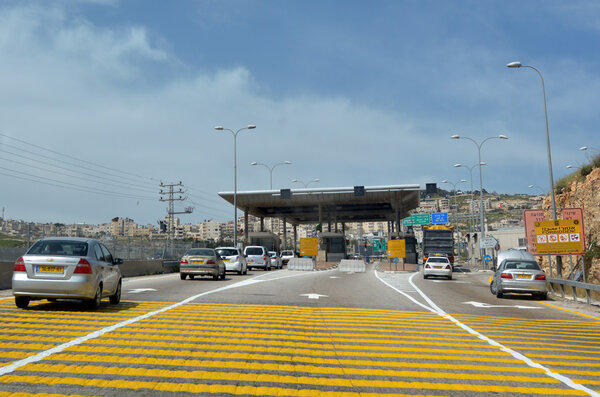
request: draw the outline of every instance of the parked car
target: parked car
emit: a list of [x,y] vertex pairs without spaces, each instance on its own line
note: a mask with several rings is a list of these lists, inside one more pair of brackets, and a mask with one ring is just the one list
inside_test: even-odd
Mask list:
[[294,251],[290,250],[284,250],[281,252],[281,256],[282,264],[287,265],[287,264],[289,261],[291,259],[295,257]]
[[266,270],[270,271],[272,266],[270,257],[266,248],[261,246],[247,246],[244,250],[244,254],[246,257],[249,268],[262,268]]
[[47,299],[51,300],[62,299],[78,299],[86,301],[91,308],[95,309],[100,307],[102,298],[108,297],[111,304],[118,304],[121,298],[122,276],[118,265],[123,263],[122,259],[114,258],[106,246],[97,240],[84,238],[44,238],[33,244],[25,254],[17,259],[14,265],[12,280],[12,288],[16,306],[23,309],[27,308],[31,300]]
[[220,278],[225,280],[226,270],[224,262],[214,249],[210,248],[192,248],[186,252],[180,261],[180,276],[181,280],[185,280],[188,277],[193,280],[195,276],[211,276],[216,280]]
[[281,269],[283,267],[283,263],[281,258],[277,252],[273,251],[269,251],[268,253],[270,257],[271,261],[271,265],[277,269]]
[[528,293],[543,300],[547,299],[547,283],[545,273],[536,261],[534,256],[528,252],[521,250],[512,249],[503,251],[498,254],[498,265],[493,277],[491,278],[490,287],[491,293],[501,298],[507,293]]
[[245,257],[238,248],[232,247],[219,247],[215,249],[217,253],[222,259],[225,265],[226,271],[234,271],[241,275],[242,274],[247,274],[247,262]]
[[447,257],[443,256],[430,256],[425,263],[423,267],[423,278],[426,279],[431,276],[439,276],[448,278],[450,281],[452,278],[452,265]]

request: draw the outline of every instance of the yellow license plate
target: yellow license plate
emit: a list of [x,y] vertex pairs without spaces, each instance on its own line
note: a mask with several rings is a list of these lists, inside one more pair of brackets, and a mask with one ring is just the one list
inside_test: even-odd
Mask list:
[[192,261],[192,264],[202,264],[204,263],[203,259],[202,261]]
[[47,273],[62,273],[63,271],[63,267],[55,266],[38,266],[37,270],[38,272]]
[[254,260],[249,260],[248,263],[254,263]]
[[228,262],[230,260],[226,258],[223,259],[224,262]]
[[531,276],[529,275],[522,274],[518,274],[517,277],[519,279],[531,279]]
[[441,269],[444,267],[442,266],[434,266],[434,269]]

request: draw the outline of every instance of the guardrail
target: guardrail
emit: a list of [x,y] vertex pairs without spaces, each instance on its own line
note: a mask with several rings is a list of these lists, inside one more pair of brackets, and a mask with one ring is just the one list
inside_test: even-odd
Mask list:
[[591,304],[591,291],[595,291],[600,292],[600,285],[593,284],[580,282],[570,280],[551,278],[546,279],[550,284],[554,291],[552,284],[556,284],[560,285],[560,292],[562,297],[565,298],[565,286],[569,286],[572,287],[572,292],[574,301],[577,302],[578,301],[577,292],[577,288],[585,290],[586,294],[587,304]]

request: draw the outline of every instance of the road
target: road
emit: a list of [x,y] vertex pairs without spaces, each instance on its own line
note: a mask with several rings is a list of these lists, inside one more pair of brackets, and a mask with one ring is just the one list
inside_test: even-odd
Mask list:
[[210,279],[180,280],[177,274],[128,279],[123,286],[123,302],[112,307],[106,300],[99,311],[92,312],[76,302],[33,301],[28,310],[16,309],[12,299],[0,299],[0,397],[15,392],[86,396],[256,395],[277,396],[360,396],[401,395],[469,396],[490,395],[600,395],[600,318],[561,309],[549,303],[513,295],[501,300],[490,293],[487,282],[489,272],[455,273],[454,280],[424,280],[419,273],[382,273],[370,265],[365,273],[346,273],[335,270],[308,272],[291,271],[251,272],[246,276],[230,275],[223,282]]

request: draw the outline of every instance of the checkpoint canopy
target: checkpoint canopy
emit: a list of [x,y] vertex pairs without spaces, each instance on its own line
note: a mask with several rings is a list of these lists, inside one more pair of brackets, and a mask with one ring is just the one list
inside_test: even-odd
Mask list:
[[[261,218],[271,217],[284,219],[289,223],[296,225],[322,222],[328,220],[340,222],[393,221],[399,223],[401,219],[408,216],[409,211],[418,207],[420,185],[361,186],[332,188],[309,188],[254,191],[237,191],[237,207],[248,214]],[[218,192],[219,196],[233,205],[234,199],[234,192]]]

